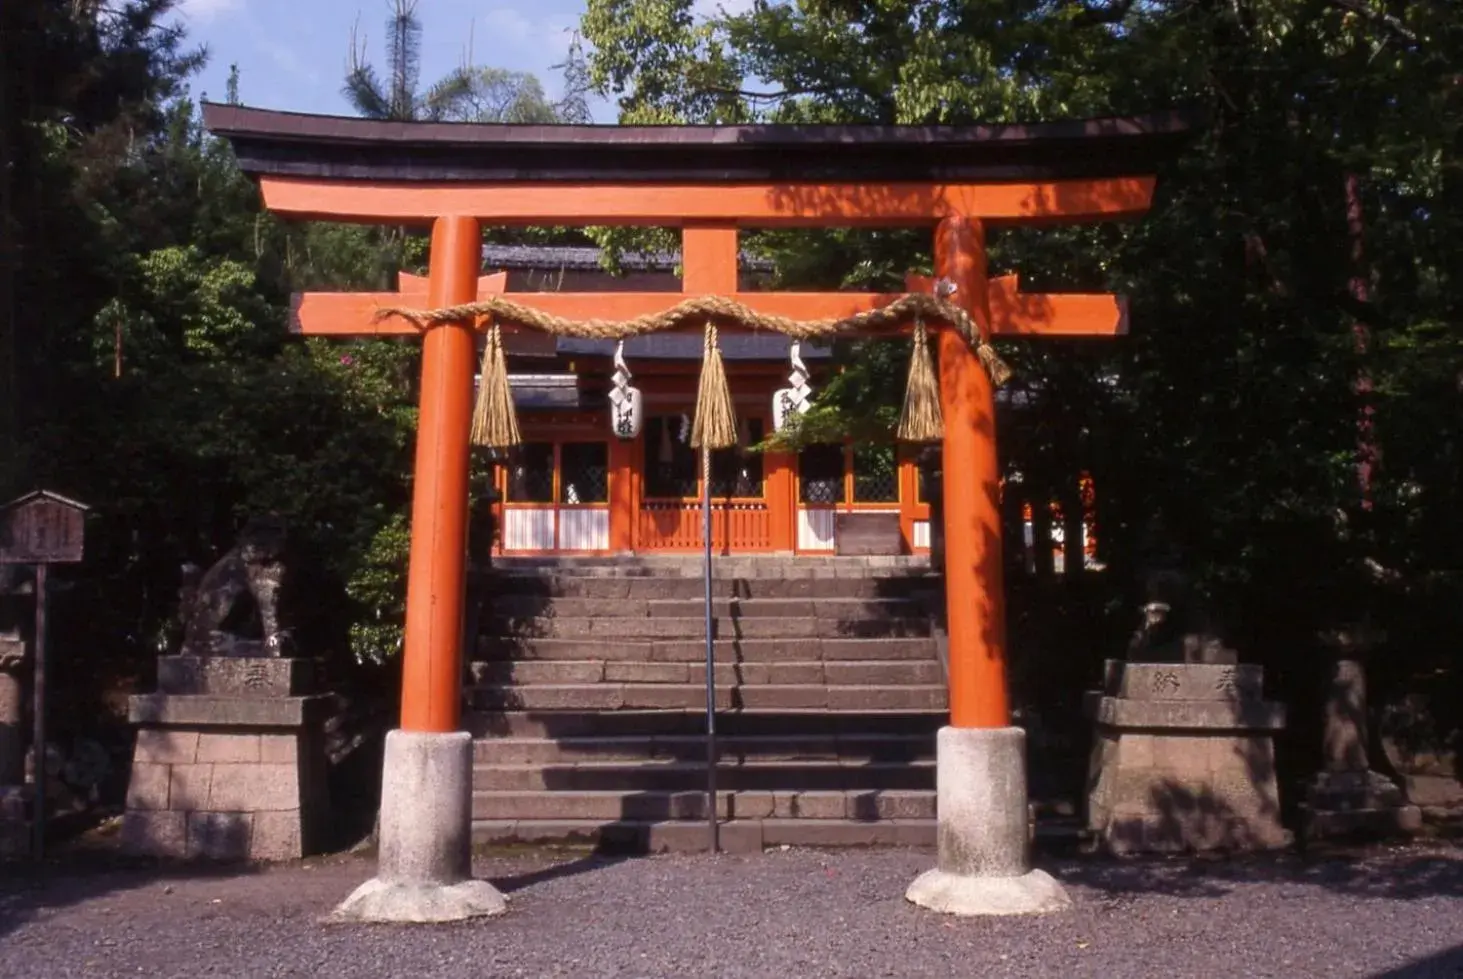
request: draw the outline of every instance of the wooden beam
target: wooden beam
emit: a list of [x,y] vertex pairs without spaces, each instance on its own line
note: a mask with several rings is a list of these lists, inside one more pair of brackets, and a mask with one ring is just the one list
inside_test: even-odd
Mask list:
[[[1122,297],[1100,294],[1020,294],[1015,275],[992,279],[989,291],[993,332],[997,336],[1113,336],[1127,332],[1127,304]],[[426,293],[410,292],[395,293],[305,293],[294,296],[291,331],[312,336],[358,337],[415,335],[420,331],[400,317],[376,320],[378,310],[393,307],[428,309]],[[595,318],[615,320],[663,311],[687,297],[681,293],[507,293],[505,298],[557,315],[579,319]],[[804,319],[841,317],[887,305],[901,297],[893,294],[760,292],[731,294],[731,298],[761,312]],[[480,299],[504,294],[491,288],[479,291]],[[518,332],[518,326],[503,324],[504,332]],[[694,332],[702,325],[689,322],[684,329]]]
[[1006,183],[742,184],[681,185],[651,184],[420,183],[340,180],[263,175],[259,180],[265,207],[278,214],[300,218],[368,222],[424,223],[441,214],[465,214],[495,225],[554,225],[681,226],[698,222],[723,222],[745,227],[929,226],[948,216],[978,217],[994,225],[1105,220],[1141,215],[1150,208],[1156,178],[1147,176]]
[[[988,295],[993,335],[998,336],[1106,336],[1125,335],[1128,330],[1128,306],[1126,297],[1111,294],[1041,293],[1020,293],[1018,274],[1010,274],[989,279]],[[933,278],[909,273],[904,279],[909,292],[930,292],[933,288]]]

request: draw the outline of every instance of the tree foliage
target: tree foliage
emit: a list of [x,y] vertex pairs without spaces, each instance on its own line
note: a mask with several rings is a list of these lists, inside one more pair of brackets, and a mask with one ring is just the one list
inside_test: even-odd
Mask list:
[[[1133,226],[1005,231],[991,235],[991,273],[1018,272],[1026,290],[1111,289],[1131,297],[1131,335],[1113,342],[1026,342],[1003,345],[1018,372],[1002,433],[1005,468],[1038,498],[1069,498],[1077,471],[1095,473],[1104,557],[1125,584],[1140,553],[1143,526],[1161,512],[1245,648],[1313,645],[1316,630],[1368,618],[1421,658],[1443,655],[1462,608],[1459,432],[1463,419],[1462,270],[1463,20],[1446,0],[919,0],[909,3],[790,0],[699,17],[692,0],[591,0],[583,23],[594,84],[619,100],[622,120],[641,122],[809,122],[955,124],[1140,113],[1173,106],[1199,107],[1207,120],[1182,159],[1163,173],[1153,214]],[[905,269],[929,268],[928,240],[921,234],[831,231],[749,235],[749,244],[774,257],[784,281],[826,287],[863,282],[896,287]],[[860,425],[892,418],[902,384],[899,359],[853,349],[849,369],[880,376],[824,392],[824,411]],[[1356,468],[1359,441],[1372,441],[1381,459],[1365,506]],[[1349,174],[1359,188],[1365,246],[1358,261],[1345,193]],[[1373,411],[1369,435],[1357,429],[1361,409]]]

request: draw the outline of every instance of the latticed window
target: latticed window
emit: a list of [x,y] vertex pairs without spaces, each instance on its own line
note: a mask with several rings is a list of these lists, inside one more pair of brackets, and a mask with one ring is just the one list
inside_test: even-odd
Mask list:
[[899,499],[898,470],[895,447],[891,445],[868,445],[853,448],[853,500],[859,503],[897,503]]
[[806,504],[837,504],[845,501],[844,474],[845,451],[843,445],[812,445],[804,448],[799,454],[800,500]]
[[585,442],[581,443],[563,443],[560,448],[560,486],[559,503],[564,504],[608,503],[608,445],[604,442]]
[[747,451],[750,446],[760,443],[763,437],[763,422],[759,419],[746,419],[741,422],[740,440],[742,444],[735,447],[713,451],[711,458],[711,493],[713,497],[762,498],[764,491],[763,462],[762,454]]
[[699,492],[699,473],[698,452],[689,446],[689,421],[678,415],[674,416],[658,416],[647,418],[644,429],[646,496],[653,498],[668,498],[677,499],[697,496]]
[[526,443],[517,447],[510,459],[508,470],[508,501],[520,503],[553,503],[554,447],[552,443]]

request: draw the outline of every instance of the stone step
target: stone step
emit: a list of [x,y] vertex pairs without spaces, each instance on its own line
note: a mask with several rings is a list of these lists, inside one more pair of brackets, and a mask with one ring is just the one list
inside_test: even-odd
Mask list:
[[[705,762],[706,740],[703,734],[624,735],[552,738],[518,737],[485,737],[474,742],[474,763],[495,765],[570,764],[582,762],[647,760]],[[787,761],[904,762],[932,759],[936,748],[933,729],[928,733],[904,734],[877,734],[831,733],[824,735],[732,735],[717,738],[718,757],[724,762],[743,761]]]
[[[572,685],[596,683],[704,684],[706,675],[705,662],[642,662],[613,659],[524,659],[471,664],[470,670],[474,684],[505,685]],[[940,662],[929,660],[872,660],[820,662],[718,663],[714,675],[718,686],[779,685],[885,685],[937,685],[946,682]]]
[[[511,636],[608,640],[705,638],[706,623],[703,617],[679,616],[651,617],[530,617],[518,618],[494,615],[485,620],[481,628],[483,634],[496,637]],[[712,619],[713,638],[724,639],[874,638],[930,636],[930,622],[927,617],[869,618],[853,613],[841,618],[783,617],[746,618],[723,616]]]
[[[466,689],[470,704],[477,710],[529,710],[583,711],[587,710],[704,709],[706,696],[705,684],[645,683],[618,683],[605,681],[596,683],[517,686],[509,684],[482,684]],[[881,685],[771,684],[716,687],[715,694],[717,709],[806,710],[823,709],[839,711],[890,710],[933,710],[947,706],[947,687],[943,684],[885,686]]]
[[[476,764],[472,775],[474,791],[524,792],[529,791],[591,791],[624,790],[665,792],[704,790],[707,780],[706,762],[654,760],[600,760],[555,764]],[[723,756],[717,766],[717,788],[732,791],[783,792],[934,789],[936,783],[933,759],[894,763],[844,760],[804,760],[730,759]]]
[[[740,663],[790,661],[936,660],[938,652],[934,639],[927,637],[876,637],[872,638],[722,639],[713,641],[718,662]],[[705,639],[622,640],[566,639],[525,637],[483,637],[477,642],[477,658],[484,660],[587,660],[690,663],[705,662]]]
[[[472,810],[473,820],[621,820],[706,819],[708,798],[704,790],[669,791],[610,790],[500,791],[473,791]],[[734,819],[831,819],[835,820],[934,819],[936,812],[936,792],[932,789],[874,789],[783,791],[755,789],[717,792],[717,818]]]
[[[487,604],[494,618],[627,618],[666,617],[704,620],[705,602],[700,598],[580,598],[510,594],[490,596]],[[740,619],[765,618],[819,618],[856,621],[928,617],[929,612],[924,603],[908,598],[793,598],[789,597],[767,598],[720,597],[712,600],[713,617]]]
[[[488,596],[628,600],[674,600],[693,601],[705,598],[704,581],[698,577],[574,575],[557,573],[517,574],[496,572],[487,581]],[[875,577],[714,577],[712,588],[713,598],[822,600],[835,599],[889,599],[940,594],[941,579],[924,573]]]
[[[540,711],[510,710],[471,711],[464,714],[465,728],[484,741],[506,738],[564,739],[569,738],[659,737],[703,737],[706,721],[703,706],[673,710],[582,710]],[[795,738],[870,737],[886,735],[923,736],[933,739],[938,728],[948,721],[948,710],[939,709],[834,711],[825,709],[793,710],[742,710],[718,712],[716,723],[720,738],[751,737]]]
[[[472,822],[472,838],[475,845],[498,845],[515,843],[584,845],[611,852],[699,852],[708,849],[709,830],[705,821],[658,820],[534,819],[483,819]],[[718,844],[725,853],[757,853],[768,847],[789,846],[829,847],[850,846],[894,846],[933,847],[936,842],[937,828],[935,819],[850,820],[846,819],[738,819],[723,821],[718,826]]]

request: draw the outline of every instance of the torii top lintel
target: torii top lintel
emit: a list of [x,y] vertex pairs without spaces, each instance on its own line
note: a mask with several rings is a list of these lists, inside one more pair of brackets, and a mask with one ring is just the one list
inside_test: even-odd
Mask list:
[[993,224],[1106,220],[1137,216],[1150,207],[1157,169],[1189,139],[1195,119],[1187,112],[1023,125],[932,126],[564,126],[402,123],[281,112],[205,103],[204,124],[232,144],[242,170],[258,179],[266,208],[283,215],[328,220],[424,223],[444,214],[472,216],[493,225],[692,225],[703,222],[745,227],[931,225],[950,215],[977,218]]

